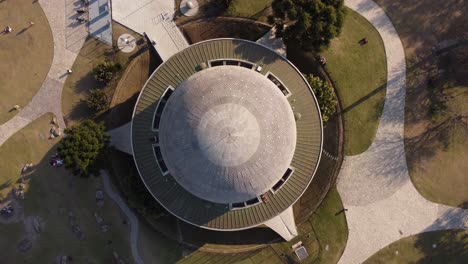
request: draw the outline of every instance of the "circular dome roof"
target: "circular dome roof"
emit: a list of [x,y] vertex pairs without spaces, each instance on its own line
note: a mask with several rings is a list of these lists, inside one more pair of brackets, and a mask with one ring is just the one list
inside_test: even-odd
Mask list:
[[193,75],[177,87],[167,102],[162,114],[159,129],[160,146],[162,155],[170,173],[182,187],[193,194],[203,199],[217,203],[227,203],[242,202],[253,198],[265,192],[278,182],[290,165],[296,145],[296,125],[293,112],[288,101],[278,87],[263,75],[252,70],[236,66],[218,66],[201,71]]

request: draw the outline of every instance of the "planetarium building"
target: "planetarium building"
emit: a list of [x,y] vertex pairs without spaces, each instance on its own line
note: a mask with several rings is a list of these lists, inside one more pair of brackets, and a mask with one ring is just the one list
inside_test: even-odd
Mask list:
[[176,54],[159,66],[146,83],[135,106],[131,131],[132,150],[137,168],[144,183],[155,199],[171,213],[183,221],[202,228],[221,231],[234,231],[265,225],[273,229],[288,241],[297,235],[292,208],[293,204],[300,198],[311,182],[319,162],[322,146],[322,123],[316,98],[300,72],[285,58],[266,47],[256,43],[237,39],[217,39],[195,44]]

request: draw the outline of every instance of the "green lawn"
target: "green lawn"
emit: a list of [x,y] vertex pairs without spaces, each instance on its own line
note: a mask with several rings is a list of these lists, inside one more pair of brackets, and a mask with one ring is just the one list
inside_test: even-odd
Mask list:
[[337,213],[344,209],[340,197],[336,188],[332,188],[323,202],[315,213],[311,218],[311,222],[313,226],[318,242],[319,240],[320,249],[318,258],[316,263],[337,263],[341,256],[347,243],[348,233],[348,228],[345,215],[343,212]]
[[240,17],[251,18],[262,21],[262,22],[266,22],[267,20],[265,9],[271,6],[272,0],[257,0],[253,1],[251,0],[233,0],[227,10],[226,15],[229,16]]
[[365,264],[382,263],[388,264],[407,263],[435,263],[448,264],[465,263],[468,258],[468,230],[448,230],[446,231],[437,231],[424,233],[407,237],[399,240],[382,249],[364,262]]
[[[384,46],[379,34],[369,22],[358,14],[347,8],[348,12],[340,36],[333,40],[329,49],[321,54],[327,59],[326,70],[330,75],[337,89],[342,102],[345,121],[345,134],[346,138],[345,147],[345,155],[356,155],[365,151],[371,144],[375,136],[383,106],[386,88],[386,62]],[[366,36],[368,40],[368,44],[361,46],[357,42]]]
[[[129,240],[129,225],[123,223],[121,213],[117,206],[106,196],[103,208],[96,207],[95,192],[103,188],[99,177],[83,178],[72,176],[63,168],[56,168],[49,165],[49,158],[56,153],[56,140],[47,139],[52,114],[46,114],[33,122],[7,140],[0,148],[0,159],[3,164],[0,168],[0,185],[10,182],[17,185],[17,180],[24,163],[34,163],[34,168],[25,176],[26,182],[25,199],[20,201],[24,211],[25,217],[38,216],[43,220],[44,225],[37,239],[33,240],[31,249],[25,253],[21,253],[17,248],[18,244],[31,230],[31,226],[24,226],[22,222],[15,224],[0,224],[0,243],[2,250],[2,263],[52,263],[57,255],[68,255],[73,257],[73,261],[77,263],[86,263],[87,259],[95,263],[112,263],[114,250],[127,262],[131,260]],[[83,240],[78,240],[73,233],[69,221],[69,213],[72,213],[85,236]],[[100,231],[95,219],[94,213],[99,214],[110,227],[109,231],[105,232]]]
[[[16,103],[22,107],[26,106],[40,88],[47,75],[52,62],[53,54],[53,40],[51,31],[46,17],[42,9],[37,1],[23,0],[17,0],[13,1],[1,1],[0,10],[0,26],[2,31],[8,25],[13,28],[13,32],[6,34],[0,34],[0,78],[1,82],[0,89],[0,125],[15,115],[19,111],[10,111]],[[35,25],[29,28],[29,21],[33,21]]]

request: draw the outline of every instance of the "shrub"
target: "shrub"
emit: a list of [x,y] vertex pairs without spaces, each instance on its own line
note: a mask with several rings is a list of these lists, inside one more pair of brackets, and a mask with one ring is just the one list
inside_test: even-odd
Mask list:
[[337,102],[333,87],[326,82],[322,81],[320,78],[316,77],[311,74],[307,74],[305,77],[312,89],[317,99],[321,112],[323,124],[325,125],[329,119],[332,114],[336,112]]
[[103,90],[99,89],[91,89],[89,94],[85,101],[87,102],[88,107],[96,111],[98,111],[107,110],[109,106],[108,99],[105,92]]
[[93,74],[95,79],[100,82],[107,84],[114,77],[116,72],[121,68],[120,64],[111,62],[112,61],[103,61],[102,63],[96,66],[93,70]]
[[58,152],[63,161],[66,168],[71,170],[73,174],[77,175],[86,176],[93,174],[97,175],[100,168],[103,162],[103,155],[109,143],[109,136],[104,133],[105,127],[103,123],[98,124],[93,121],[88,119],[83,122],[79,125],[71,128],[65,129],[66,136],[61,140],[58,148]]

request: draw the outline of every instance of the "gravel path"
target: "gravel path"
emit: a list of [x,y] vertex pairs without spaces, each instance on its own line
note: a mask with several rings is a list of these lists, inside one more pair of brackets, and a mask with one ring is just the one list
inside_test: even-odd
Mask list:
[[382,248],[391,243],[404,237],[428,231],[459,228],[468,229],[468,211],[437,204],[428,201],[419,194],[409,178],[405,155],[403,138],[404,132],[405,85],[406,73],[405,54],[399,37],[390,20],[381,8],[371,0],[345,0],[346,5],[360,14],[372,23],[382,37],[385,46],[388,73],[386,99],[375,140],[369,149],[362,154],[345,158],[338,182],[338,188],[344,205],[348,210],[346,215],[349,229],[348,241],[340,263],[361,263]]
[[48,112],[55,114],[60,127],[65,128],[61,105],[61,98],[63,85],[67,76],[66,70],[71,68],[77,56],[77,52],[81,49],[87,35],[85,24],[78,24],[74,21],[76,12],[74,10],[80,7],[83,1],[77,0],[69,0],[57,2],[50,0],[38,0],[48,20],[52,32],[54,44],[54,52],[52,64],[47,76],[40,89],[33,98],[30,103],[26,106],[14,117],[0,126],[0,146],[11,136],[18,131],[37,118]]
[[109,176],[106,171],[101,171],[102,178],[103,180],[104,188],[109,197],[117,204],[127,217],[131,226],[130,237],[131,250],[134,261],[138,264],[142,264],[144,263],[138,251],[138,235],[139,225],[137,217],[133,213],[119,195],[112,188]]

